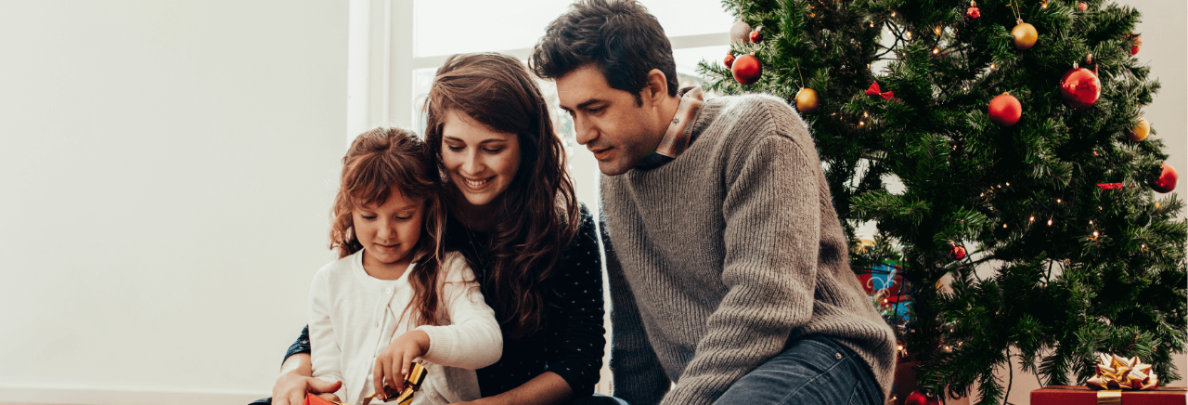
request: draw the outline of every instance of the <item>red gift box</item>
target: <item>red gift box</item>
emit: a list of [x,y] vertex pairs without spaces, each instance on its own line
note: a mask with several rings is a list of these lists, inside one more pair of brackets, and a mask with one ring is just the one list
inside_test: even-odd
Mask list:
[[307,393],[304,405],[335,405],[340,403],[327,400],[320,397],[312,393]]
[[1031,391],[1031,405],[1095,405],[1100,404],[1141,405],[1184,405],[1188,397],[1188,388],[1178,387],[1164,387],[1142,391],[1120,391],[1120,402],[1099,402],[1099,394],[1103,401],[1117,401],[1118,398],[1105,398],[1111,394],[1106,391],[1097,391],[1084,386],[1053,386]]

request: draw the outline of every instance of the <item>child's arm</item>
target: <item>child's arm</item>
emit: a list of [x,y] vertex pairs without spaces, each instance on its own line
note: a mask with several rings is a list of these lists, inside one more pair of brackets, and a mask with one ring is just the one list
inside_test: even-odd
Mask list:
[[428,349],[422,356],[426,360],[440,365],[471,369],[477,369],[489,366],[498,361],[502,354],[502,333],[493,311],[486,303],[473,273],[459,253],[448,253],[443,264],[445,278],[440,294],[443,306],[447,309],[451,324],[443,326],[420,326],[415,329],[428,335],[430,343]]
[[328,272],[324,269],[316,274],[312,283],[309,298],[309,335],[311,350],[313,377],[330,382],[342,382],[342,372],[340,368],[341,349],[335,337],[330,315],[331,310],[330,293]]
[[[442,326],[422,326],[394,338],[390,343],[377,357],[373,372],[373,385],[376,393],[382,393],[385,381],[398,392],[403,390],[403,379],[410,369],[412,360],[419,357],[438,365],[472,369],[486,367],[498,361],[502,353],[502,335],[492,309],[486,304],[473,274],[459,254],[450,254],[441,266],[444,280],[439,283],[442,306],[447,310],[451,324]],[[381,399],[385,399],[382,394],[377,394]]]

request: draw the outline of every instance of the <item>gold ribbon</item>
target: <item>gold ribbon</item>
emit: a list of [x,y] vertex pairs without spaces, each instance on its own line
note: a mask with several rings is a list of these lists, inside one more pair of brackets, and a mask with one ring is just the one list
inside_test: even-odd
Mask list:
[[[1086,382],[1089,387],[1096,390],[1109,390],[1098,394],[1098,404],[1108,403],[1121,404],[1120,390],[1150,390],[1159,386],[1159,381],[1150,364],[1142,363],[1139,357],[1128,358],[1114,355],[1099,354],[1099,362],[1096,366],[1096,375]],[[1118,391],[1118,402],[1102,402],[1102,393],[1111,391]]]
[[1097,405],[1121,405],[1122,403],[1121,390],[1103,390],[1097,392]]

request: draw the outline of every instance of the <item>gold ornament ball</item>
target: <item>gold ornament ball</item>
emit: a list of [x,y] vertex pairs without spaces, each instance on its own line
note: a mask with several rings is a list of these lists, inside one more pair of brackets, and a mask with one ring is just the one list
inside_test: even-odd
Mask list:
[[1012,29],[1011,33],[1014,37],[1014,44],[1017,49],[1022,50],[1026,50],[1032,48],[1036,43],[1038,39],[1038,33],[1035,27],[1028,23],[1022,23],[1017,25]]
[[796,109],[802,113],[811,113],[818,109],[819,105],[818,93],[814,90],[809,88],[802,88],[795,97]]
[[1149,134],[1150,129],[1150,125],[1148,121],[1144,117],[1140,117],[1138,124],[1129,130],[1127,134],[1129,139],[1136,142],[1140,142],[1146,139]]

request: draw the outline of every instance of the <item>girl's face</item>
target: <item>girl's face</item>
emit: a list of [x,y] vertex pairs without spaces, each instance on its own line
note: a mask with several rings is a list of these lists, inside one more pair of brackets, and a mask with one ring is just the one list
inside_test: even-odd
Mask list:
[[[390,197],[379,207],[371,205],[360,207],[352,212],[354,233],[364,249],[363,263],[368,272],[377,271],[394,270],[402,274],[412,260],[412,252],[418,241],[421,233],[424,210],[424,201],[407,198],[397,187],[392,187]],[[371,274],[377,277],[381,275]]]
[[490,203],[505,192],[516,175],[521,157],[517,134],[497,132],[465,115],[454,110],[448,110],[443,125],[442,159],[451,181],[464,196],[468,203],[475,206],[482,206]]

